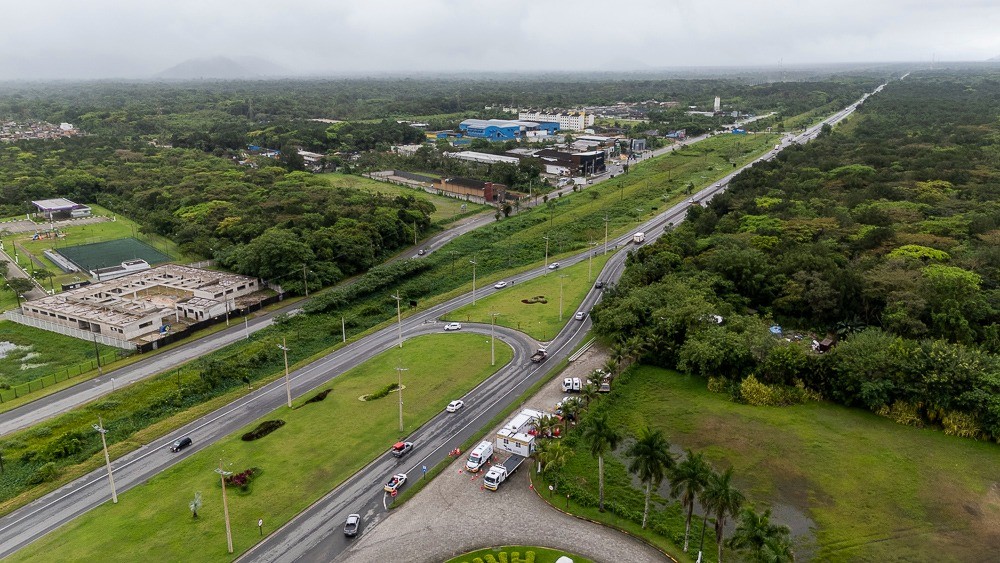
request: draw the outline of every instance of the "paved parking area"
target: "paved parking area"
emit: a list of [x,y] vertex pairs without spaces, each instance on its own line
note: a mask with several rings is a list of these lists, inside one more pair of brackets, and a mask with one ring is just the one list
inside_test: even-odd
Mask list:
[[[375,528],[362,534],[337,561],[358,562],[401,560],[420,562],[439,562],[472,550],[488,547],[517,544],[542,546],[565,550],[598,561],[660,562],[666,560],[663,554],[644,543],[620,532],[567,515],[553,509],[531,490],[527,472],[536,469],[532,461],[527,459],[511,479],[494,492],[482,488],[482,472],[473,475],[464,471],[465,456],[463,454],[421,492],[403,506],[395,510]],[[551,411],[555,403],[564,396],[560,386],[563,377],[585,377],[605,362],[605,351],[593,350],[585,354],[533,397],[525,402],[525,407]]]

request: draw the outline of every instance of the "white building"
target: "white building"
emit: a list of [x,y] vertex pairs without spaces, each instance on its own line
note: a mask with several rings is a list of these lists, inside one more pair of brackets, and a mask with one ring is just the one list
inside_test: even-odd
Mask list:
[[721,111],[721,98],[717,95],[714,99],[714,104],[713,108],[714,112],[718,112]]
[[521,161],[516,157],[498,155],[473,151],[460,151],[462,152],[443,153],[449,157],[464,160],[489,164],[500,163],[507,163],[517,165]]
[[559,124],[561,130],[570,130],[579,131],[593,125],[595,120],[595,116],[582,111],[580,112],[558,112],[556,113],[533,110],[525,110],[518,113],[518,120],[538,122],[554,122]]

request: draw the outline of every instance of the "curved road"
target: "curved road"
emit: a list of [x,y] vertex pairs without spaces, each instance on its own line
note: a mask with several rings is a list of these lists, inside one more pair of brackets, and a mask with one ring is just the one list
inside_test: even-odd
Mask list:
[[[403,462],[384,454],[247,553],[243,558],[258,561],[331,560],[346,547],[338,528],[347,514],[362,506],[367,529],[378,524],[383,511],[381,487],[391,474],[404,470],[415,480],[422,465],[432,466],[480,428],[547,372],[547,366],[562,360],[586,335],[591,325],[589,316],[582,322],[570,320],[549,345],[549,360],[539,365],[526,360],[537,343],[521,333],[497,326],[498,337],[512,345],[516,354],[511,362],[465,397],[468,407],[457,414],[437,416],[410,436],[419,445]],[[173,438],[163,438],[115,461],[112,465],[119,491],[123,492],[209,444],[285,404],[282,378],[251,394],[180,429],[176,435],[191,435],[195,446],[175,455],[167,449]],[[0,519],[0,557],[4,557],[78,515],[107,500],[108,492],[106,471],[99,469]],[[297,397],[396,344],[397,326],[387,327],[292,373],[293,392]],[[411,316],[401,324],[406,337],[441,330],[435,320],[448,311],[473,301],[469,293]],[[631,241],[632,232],[642,231],[652,241],[683,218],[691,202],[682,202],[613,241],[616,247]],[[837,123],[852,112],[864,98],[800,135],[787,137],[781,145],[813,139],[824,122]],[[628,253],[627,249],[611,256],[600,277],[608,282],[619,279]],[[236,326],[196,342],[213,348],[226,339],[235,340],[244,336],[244,327]],[[693,201],[705,201],[724,189],[740,169],[694,195]],[[515,281],[524,281],[549,273],[543,267],[509,278]],[[600,292],[592,289],[580,307],[588,310],[600,300]],[[183,347],[149,359],[149,364],[193,348]],[[561,261],[565,266],[588,259],[586,252]],[[274,312],[254,321],[256,329],[269,325]],[[488,327],[466,325],[466,329],[488,334]],[[478,298],[497,290],[490,287],[478,290]],[[768,160],[777,154],[777,148],[757,160]]]

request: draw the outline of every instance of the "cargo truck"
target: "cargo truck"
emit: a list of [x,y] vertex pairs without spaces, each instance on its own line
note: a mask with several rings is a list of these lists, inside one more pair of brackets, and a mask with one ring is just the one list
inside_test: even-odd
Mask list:
[[645,234],[642,232],[638,232],[633,235],[633,243],[636,244],[642,244],[645,240]]
[[483,484],[486,489],[496,491],[500,485],[502,483],[513,474],[526,458],[523,455],[513,454],[501,464],[493,465],[484,477]]
[[539,363],[543,361],[547,356],[547,350],[545,347],[541,347],[531,356],[530,360],[535,363]]

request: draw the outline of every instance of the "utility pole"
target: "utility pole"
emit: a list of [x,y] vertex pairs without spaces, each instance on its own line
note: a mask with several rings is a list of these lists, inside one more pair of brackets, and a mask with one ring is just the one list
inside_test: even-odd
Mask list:
[[397,385],[398,394],[399,410],[399,431],[402,432],[404,431],[403,420],[403,409],[402,392],[401,373],[409,370],[406,368],[396,367],[397,374],[398,378]]
[[590,244],[588,249],[589,251],[589,255],[588,259],[589,263],[588,270],[588,282],[592,281],[592,260],[594,252],[593,248],[595,243],[591,237]]
[[397,310],[398,332],[398,347],[402,349],[402,336],[401,331],[402,327],[401,322],[401,311],[400,307],[401,297],[397,289],[397,293],[391,296],[397,301]]
[[307,268],[305,264],[303,264],[303,272],[304,292],[306,297],[308,297],[309,293],[307,279]]
[[477,261],[473,259],[474,260],[469,260],[473,267],[472,293],[472,304],[475,305],[476,303],[476,269]]
[[342,316],[342,340],[345,344],[346,342],[346,328],[345,317]]
[[282,344],[278,346],[283,352],[285,377],[285,382],[287,401],[287,405],[290,409],[292,406],[290,390],[290,385],[288,364],[287,353],[289,349],[286,345],[286,340],[284,336],[282,339]]
[[115,485],[111,468],[109,455],[107,447],[105,435],[107,431],[103,426],[103,420],[99,415],[99,425],[93,425],[93,428],[101,434],[103,448],[111,491],[113,504],[118,502]]
[[92,338],[95,350],[96,359],[97,363],[97,369],[100,377],[104,374],[101,366],[101,360],[100,353],[96,339],[96,334],[92,333]]
[[231,530],[226,492],[226,488],[225,477],[232,475],[232,472],[226,471],[223,468],[222,460],[220,458],[219,467],[215,471],[219,474],[221,479],[224,514],[226,529],[228,552],[233,554],[233,547]]
[[416,246],[418,243],[418,236],[417,223],[415,219],[413,223],[414,227],[414,245]]
[[548,265],[548,260],[549,240],[550,240],[548,236],[544,236],[543,238],[545,241],[545,267],[547,271]]

